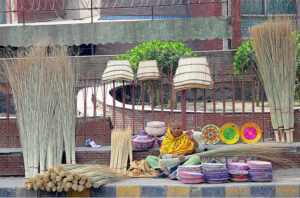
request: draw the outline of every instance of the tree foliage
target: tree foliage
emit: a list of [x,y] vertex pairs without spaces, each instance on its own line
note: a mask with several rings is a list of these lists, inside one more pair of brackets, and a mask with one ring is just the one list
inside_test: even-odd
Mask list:
[[252,40],[249,40],[245,42],[245,43],[238,47],[238,49],[234,57],[234,65],[235,65],[234,69],[234,73],[237,75],[241,76],[242,74],[242,65],[244,65],[244,70],[245,74],[251,74],[252,68],[252,64],[254,64],[255,71],[258,71],[256,70],[257,66],[256,61],[256,56],[254,51],[253,44],[251,41]]
[[170,68],[173,64],[173,75],[174,75],[178,65],[179,58],[184,57],[192,57],[197,56],[191,49],[186,47],[186,45],[180,42],[168,42],[170,41],[163,42],[156,40],[151,42],[145,42],[126,52],[126,54],[116,57],[117,60],[129,60],[135,74],[137,73],[138,65],[140,61],[149,60],[157,60],[158,67],[163,66],[163,73],[170,74]]

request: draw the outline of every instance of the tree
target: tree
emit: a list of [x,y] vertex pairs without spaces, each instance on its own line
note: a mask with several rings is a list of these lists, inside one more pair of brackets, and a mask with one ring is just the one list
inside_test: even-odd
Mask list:
[[[193,57],[197,56],[191,49],[186,47],[186,45],[180,42],[168,42],[170,41],[163,42],[156,40],[151,42],[145,42],[126,52],[126,54],[116,57],[116,60],[129,60],[135,74],[137,73],[137,69],[140,61],[151,60],[156,60],[158,64],[159,70],[160,72],[160,66],[164,67],[163,68],[163,73],[167,75],[171,75],[171,65],[173,65],[173,76],[178,66],[178,62],[181,57]],[[159,100],[159,88],[157,93],[155,95],[156,101]],[[173,98],[177,98],[175,93]]]
[[242,73],[242,66],[244,66],[244,74],[249,75],[253,74],[252,73],[252,63],[254,67],[254,81],[255,91],[254,95],[256,103],[256,106],[259,106],[259,102],[260,96],[259,98],[260,92],[260,87],[261,83],[258,74],[256,59],[256,56],[254,51],[253,44],[250,39],[249,40],[245,42],[245,43],[238,47],[238,49],[234,57],[234,74],[239,76],[241,79]]

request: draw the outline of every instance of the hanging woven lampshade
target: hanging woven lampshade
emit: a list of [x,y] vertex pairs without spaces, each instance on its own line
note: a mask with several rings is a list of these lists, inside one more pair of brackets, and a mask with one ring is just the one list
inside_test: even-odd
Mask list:
[[206,57],[195,57],[193,58],[181,58],[179,61],[178,67],[174,78],[174,90],[180,90],[194,88],[201,88],[212,89],[212,84],[213,86],[212,80],[210,75],[210,71],[208,63]]
[[159,79],[160,77],[159,71],[157,65],[157,61],[155,60],[151,60],[147,61],[143,61],[139,62],[139,65],[137,73],[137,79],[140,80],[148,80]]
[[132,81],[134,80],[134,75],[132,69],[128,60],[109,60],[106,68],[102,76],[102,81],[103,83],[115,80],[119,80]]

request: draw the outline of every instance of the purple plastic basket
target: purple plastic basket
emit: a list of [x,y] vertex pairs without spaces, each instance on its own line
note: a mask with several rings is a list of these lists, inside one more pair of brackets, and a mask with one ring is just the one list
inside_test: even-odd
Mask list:
[[163,140],[166,136],[164,135],[156,138],[157,140],[157,144],[158,142],[159,147],[161,147]]

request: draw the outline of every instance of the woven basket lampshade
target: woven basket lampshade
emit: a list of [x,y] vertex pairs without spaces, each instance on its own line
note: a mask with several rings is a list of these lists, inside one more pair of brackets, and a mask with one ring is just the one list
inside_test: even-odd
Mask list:
[[139,65],[137,73],[137,79],[140,80],[148,80],[159,79],[160,77],[159,71],[157,65],[157,61],[155,60],[151,60],[147,61],[143,61],[139,62]]
[[213,87],[213,83],[211,78],[209,66],[206,57],[196,57],[192,58],[181,58],[179,61],[178,67],[174,78],[174,90],[178,91],[181,90],[193,88],[201,88],[212,89]]
[[106,68],[102,76],[102,82],[105,83],[110,81],[117,80],[133,81],[134,79],[134,75],[132,69],[128,60],[109,60]]

